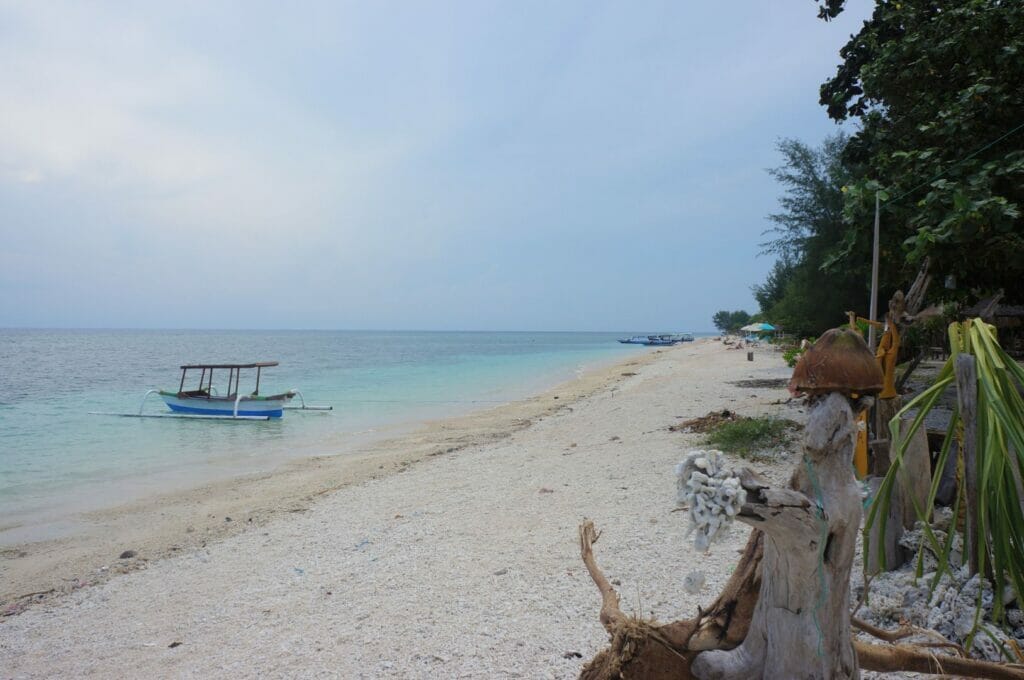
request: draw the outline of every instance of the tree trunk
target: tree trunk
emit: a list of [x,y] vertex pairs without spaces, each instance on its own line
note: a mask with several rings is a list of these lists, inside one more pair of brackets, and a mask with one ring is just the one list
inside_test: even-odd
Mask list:
[[804,443],[804,468],[794,476],[796,490],[771,488],[746,474],[741,482],[748,492],[748,501],[737,518],[765,532],[765,542],[760,593],[746,638],[740,646],[730,651],[708,651],[697,655],[691,666],[694,675],[702,680],[765,678],[859,678],[859,670],[850,635],[849,579],[861,516],[861,496],[853,473],[852,459],[856,436],[854,414],[846,397],[832,392],[817,401],[810,409]]

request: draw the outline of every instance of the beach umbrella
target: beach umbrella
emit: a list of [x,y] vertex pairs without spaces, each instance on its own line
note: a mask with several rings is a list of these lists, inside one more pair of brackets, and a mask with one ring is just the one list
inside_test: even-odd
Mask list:
[[775,327],[770,324],[766,323],[753,323],[748,325],[741,328],[740,330],[744,332],[753,332],[774,331]]

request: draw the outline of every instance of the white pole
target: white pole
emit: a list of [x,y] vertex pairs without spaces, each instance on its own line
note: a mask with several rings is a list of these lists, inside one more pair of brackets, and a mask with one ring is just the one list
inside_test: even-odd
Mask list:
[[[879,243],[880,221],[880,201],[879,192],[876,192],[872,264],[871,289],[871,293],[869,317],[871,321],[877,321],[878,270],[879,266]],[[872,352],[875,350],[875,329],[874,325],[869,325],[868,338],[868,345]]]

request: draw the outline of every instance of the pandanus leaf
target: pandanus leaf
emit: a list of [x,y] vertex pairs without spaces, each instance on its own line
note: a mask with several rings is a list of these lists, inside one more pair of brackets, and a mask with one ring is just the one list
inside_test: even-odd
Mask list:
[[[891,464],[873,500],[865,522],[865,536],[878,521],[880,534],[884,535],[893,490],[909,443],[945,390],[956,382],[953,368],[959,355],[965,353],[974,356],[977,378],[975,440],[977,485],[976,506],[968,514],[976,521],[980,537],[979,545],[973,546],[981,574],[991,574],[995,594],[993,614],[997,621],[1005,616],[1001,594],[1006,586],[1012,587],[1019,601],[1024,601],[1024,515],[1021,488],[1024,466],[1024,369],[1000,347],[994,327],[977,319],[949,325],[948,332],[951,354],[932,385],[906,404],[889,423],[893,441]],[[924,539],[917,556],[916,575],[922,575],[925,544],[937,556],[938,566],[930,585],[932,591],[948,569],[955,530],[955,520],[941,543],[930,525],[940,480],[953,449],[960,418],[959,411],[953,411],[936,463],[925,507],[913,500],[914,510],[924,529]],[[997,640],[982,622],[980,600],[968,644],[980,633]],[[966,496],[958,491],[953,510],[955,518]],[[877,556],[884,570],[886,555]],[[912,413],[909,423],[904,427],[903,418]]]

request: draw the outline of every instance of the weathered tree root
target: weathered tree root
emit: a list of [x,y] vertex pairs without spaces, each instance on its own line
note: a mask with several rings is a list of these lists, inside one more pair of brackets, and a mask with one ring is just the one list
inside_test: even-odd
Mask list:
[[[694,677],[689,664],[700,651],[715,649],[732,649],[739,645],[746,635],[760,589],[760,566],[763,550],[763,535],[757,529],[752,531],[740,562],[719,596],[707,610],[699,609],[697,618],[662,625],[624,614],[619,607],[619,596],[598,566],[593,554],[593,545],[600,535],[588,519],[579,528],[581,557],[602,597],[600,619],[610,636],[610,645],[583,667],[580,680],[689,680]],[[998,680],[1024,680],[1024,665],[998,663],[933,654],[907,645],[875,645],[853,640],[860,669],[883,672],[912,672]],[[883,637],[900,638],[904,631],[884,631],[874,628]]]
[[586,665],[581,673],[581,680],[614,680],[622,678],[667,679],[685,680],[693,677],[688,666],[698,651],[713,649],[729,649],[738,645],[746,635],[760,587],[760,563],[763,552],[763,535],[758,531],[752,531],[739,563],[717,599],[707,609],[699,609],[696,618],[659,625],[654,622],[626,615],[620,609],[618,595],[596,563],[592,547],[600,535],[588,519],[579,528],[581,557],[602,596],[600,620],[610,635],[610,647],[600,653]]
[[895,630],[891,631],[874,626],[854,616],[850,616],[852,626],[876,638],[890,643],[905,639],[912,636],[919,635],[932,638],[934,642],[922,643],[914,643],[917,647],[938,647],[951,649],[956,651],[958,656],[965,658],[970,658],[966,651],[961,645],[949,641],[936,631],[905,624]]

